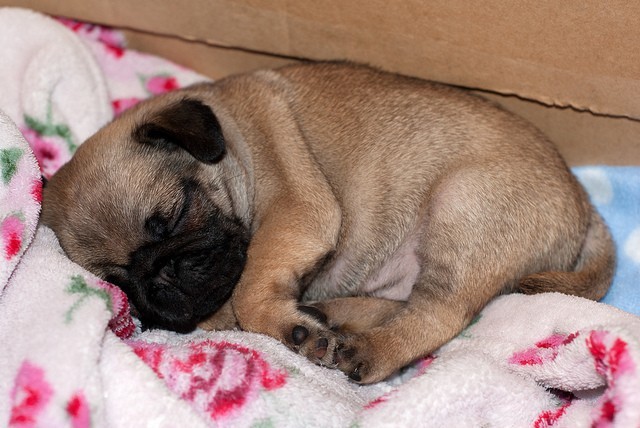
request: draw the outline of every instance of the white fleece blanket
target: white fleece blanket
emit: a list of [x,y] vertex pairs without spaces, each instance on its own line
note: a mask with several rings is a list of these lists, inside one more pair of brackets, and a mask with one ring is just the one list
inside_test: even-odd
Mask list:
[[[47,177],[65,162],[84,138],[121,110],[147,96],[204,79],[167,61],[124,49],[119,33],[86,24],[56,21],[25,10],[0,8],[0,111],[0,241],[0,426],[23,427],[196,427],[219,426],[258,427],[324,427],[431,426],[562,427],[593,426],[640,427],[640,318],[628,312],[639,312],[637,240],[640,197],[625,187],[625,180],[612,180],[619,170],[594,168],[578,171],[595,200],[617,216],[611,223],[619,246],[621,275],[616,276],[613,297],[628,304],[627,313],[608,305],[558,294],[501,296],[491,303],[463,333],[432,355],[411,366],[389,381],[365,387],[354,385],[342,373],[315,366],[268,337],[244,332],[204,332],[182,335],[161,331],[140,332],[129,313],[127,299],[119,289],[95,277],[65,258],[51,230],[37,226],[41,192],[40,169]],[[617,191],[623,192],[630,211],[614,209]],[[637,168],[623,171],[639,183]]]

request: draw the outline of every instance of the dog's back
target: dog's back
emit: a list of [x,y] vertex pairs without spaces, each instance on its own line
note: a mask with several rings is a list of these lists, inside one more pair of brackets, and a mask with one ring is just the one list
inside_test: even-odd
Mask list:
[[[474,288],[491,284],[491,293],[517,290],[525,292],[556,291],[597,299],[602,297],[610,284],[614,264],[613,247],[606,227],[588,202],[586,194],[571,173],[553,145],[533,126],[484,100],[438,84],[376,71],[366,67],[341,63],[329,63],[321,65],[288,67],[279,71],[293,111],[309,147],[329,182],[341,183],[333,187],[343,212],[343,221],[350,222],[331,261],[308,289],[308,297],[351,295],[364,292],[382,297],[407,298],[418,271],[456,261],[456,266],[441,267],[443,279],[430,278],[430,287],[451,282],[452,272],[474,271],[469,278]],[[460,242],[432,242],[439,233],[455,237]],[[433,253],[442,254],[447,245],[453,252],[441,260],[433,260]],[[445,230],[440,230],[433,219],[441,221]]]

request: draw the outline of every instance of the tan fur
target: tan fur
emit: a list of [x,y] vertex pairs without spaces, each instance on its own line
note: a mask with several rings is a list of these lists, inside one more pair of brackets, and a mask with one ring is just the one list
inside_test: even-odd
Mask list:
[[[499,293],[557,291],[598,299],[604,295],[610,283],[615,259],[609,232],[553,146],[534,127],[479,98],[448,87],[347,64],[327,63],[295,66],[227,78],[213,84],[203,84],[150,100],[129,112],[82,145],[72,161],[54,177],[44,191],[43,222],[53,228],[70,257],[101,276],[104,262],[123,264],[143,239],[136,231],[153,207],[175,205],[176,182],[187,174],[212,187],[227,186],[226,198],[213,191],[208,197],[225,212],[239,216],[251,232],[247,263],[229,303],[201,325],[207,328],[229,328],[237,321],[243,329],[271,335],[317,363],[338,368],[364,384],[381,380],[408,363],[431,352],[458,334],[487,302]],[[189,171],[157,173],[163,155],[140,150],[130,136],[134,126],[187,95],[209,105],[221,123],[228,152],[219,164],[190,167]],[[329,317],[326,322],[299,309],[300,300],[312,302]],[[304,332],[302,343],[292,338],[295,329]],[[406,295],[400,302],[381,298]]]

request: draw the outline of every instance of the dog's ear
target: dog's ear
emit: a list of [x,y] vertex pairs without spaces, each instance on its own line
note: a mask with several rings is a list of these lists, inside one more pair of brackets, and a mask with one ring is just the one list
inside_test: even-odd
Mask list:
[[167,107],[138,126],[134,132],[134,138],[143,144],[147,144],[166,150],[184,149],[199,161],[212,164],[221,160],[225,152],[225,143],[221,127],[216,117],[210,107],[195,99],[185,98]]

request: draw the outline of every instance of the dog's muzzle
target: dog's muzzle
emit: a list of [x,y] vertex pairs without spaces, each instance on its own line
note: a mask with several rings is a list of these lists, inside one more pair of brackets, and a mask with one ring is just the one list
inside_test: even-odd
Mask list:
[[247,231],[239,222],[220,216],[212,216],[207,225],[199,231],[187,233],[143,246],[133,253],[128,267],[126,278],[110,278],[112,282],[120,286],[132,301],[145,328],[159,327],[180,332],[187,332],[193,330],[197,324],[220,308],[230,297],[240,277],[245,265],[249,240]]

